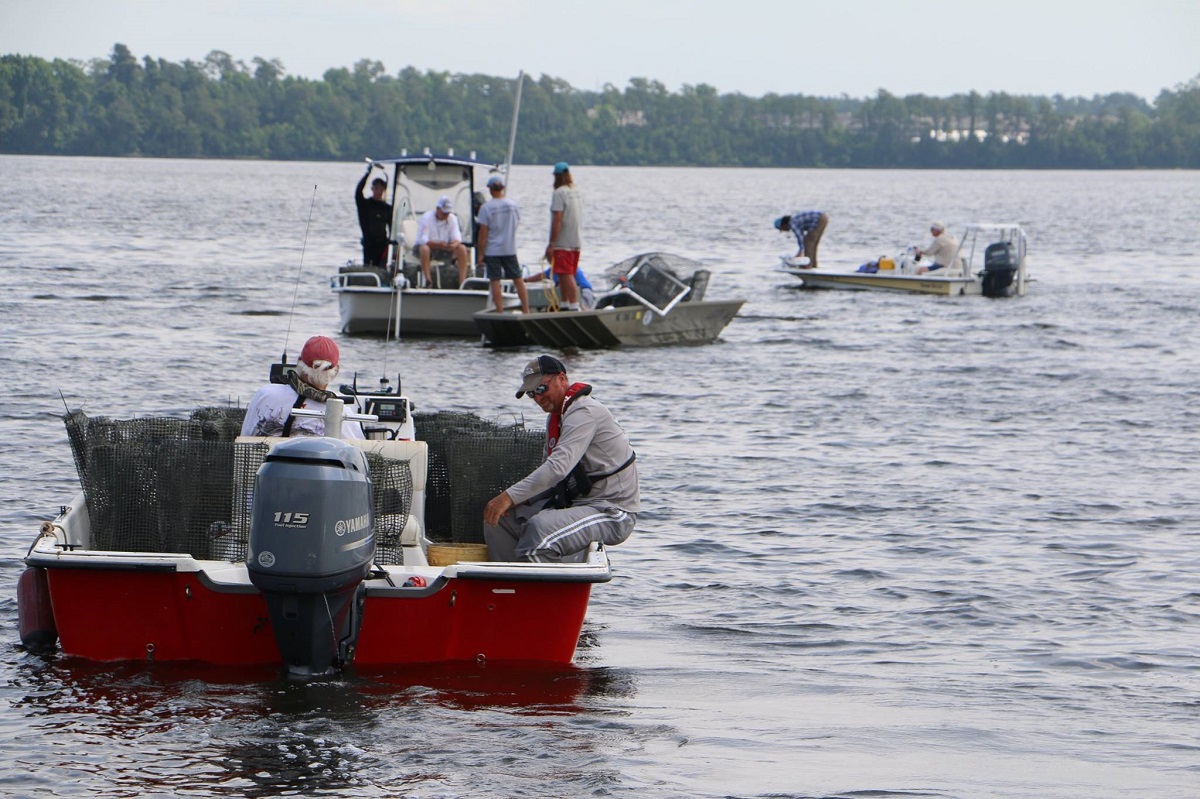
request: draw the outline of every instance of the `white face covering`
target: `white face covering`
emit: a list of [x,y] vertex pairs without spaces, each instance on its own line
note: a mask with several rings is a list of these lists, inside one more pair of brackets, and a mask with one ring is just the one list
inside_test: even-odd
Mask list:
[[321,389],[325,389],[336,377],[341,367],[324,360],[317,360],[311,365],[299,360],[296,366],[296,371],[304,382]]

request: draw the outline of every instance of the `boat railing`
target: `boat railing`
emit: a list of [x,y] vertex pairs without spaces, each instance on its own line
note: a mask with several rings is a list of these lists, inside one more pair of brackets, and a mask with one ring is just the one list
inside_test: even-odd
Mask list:
[[383,288],[391,285],[391,276],[388,270],[375,267],[356,265],[347,265],[340,268],[338,274],[331,279],[331,287],[335,290],[344,290],[350,288]]

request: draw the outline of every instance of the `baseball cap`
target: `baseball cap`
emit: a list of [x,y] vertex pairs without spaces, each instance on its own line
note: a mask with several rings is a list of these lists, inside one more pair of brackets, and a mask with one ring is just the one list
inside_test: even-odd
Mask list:
[[527,363],[522,372],[522,383],[516,394],[516,398],[521,398],[527,391],[531,391],[536,388],[545,376],[566,373],[565,366],[557,359],[548,355],[542,355]]
[[490,188],[494,187],[501,188],[505,188],[505,182],[503,176],[499,175],[493,175],[488,180],[486,185]]
[[569,164],[564,161],[555,164],[553,169],[553,173],[557,175],[569,171]]
[[944,231],[945,227],[943,223],[939,221],[933,221],[930,225],[930,229],[935,229],[940,231]]
[[318,371],[325,371],[339,366],[339,348],[333,340],[324,336],[314,336],[307,340],[302,349],[299,360],[311,368]]
[[782,216],[775,219],[773,224],[776,229],[781,230],[783,229],[785,219],[787,219],[787,217]]
[[443,196],[439,198],[436,208],[446,213],[449,213],[453,211],[453,204],[448,196]]

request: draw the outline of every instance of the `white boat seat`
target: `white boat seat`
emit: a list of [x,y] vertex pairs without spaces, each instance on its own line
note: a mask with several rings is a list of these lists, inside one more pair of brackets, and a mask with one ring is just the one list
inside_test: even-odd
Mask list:
[[406,252],[405,254],[415,254],[414,242],[416,240],[418,228],[418,220],[411,218],[407,218],[402,221],[400,225],[399,238],[403,240]]

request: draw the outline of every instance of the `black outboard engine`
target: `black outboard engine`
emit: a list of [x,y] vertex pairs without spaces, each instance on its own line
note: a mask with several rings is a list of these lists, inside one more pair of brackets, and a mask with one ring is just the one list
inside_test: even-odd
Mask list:
[[990,297],[1008,297],[1013,295],[1016,290],[1014,284],[1019,265],[1015,244],[1008,242],[998,242],[988,245],[984,254],[984,270],[982,274],[982,295]]
[[255,477],[247,566],[251,582],[265,595],[279,651],[290,676],[317,676],[331,673],[353,659],[365,602],[366,587],[362,584],[374,559],[375,546],[372,492],[365,455],[359,448],[335,438],[309,437],[281,441],[267,456]]

